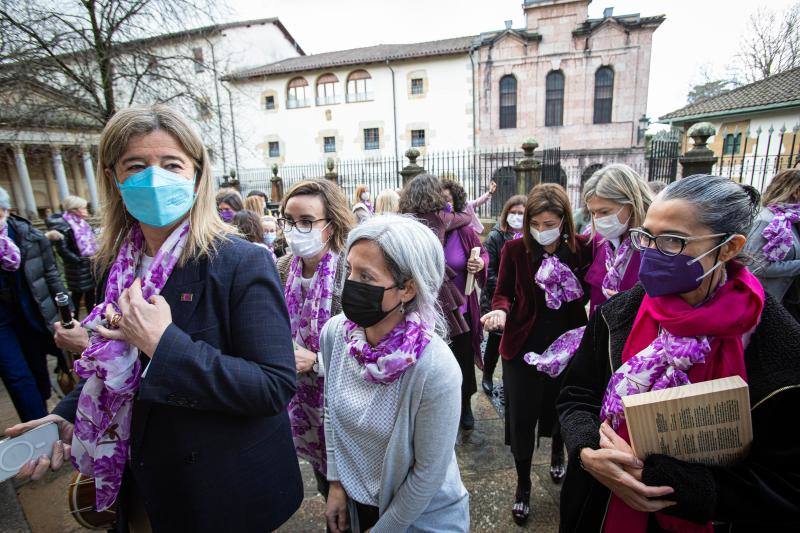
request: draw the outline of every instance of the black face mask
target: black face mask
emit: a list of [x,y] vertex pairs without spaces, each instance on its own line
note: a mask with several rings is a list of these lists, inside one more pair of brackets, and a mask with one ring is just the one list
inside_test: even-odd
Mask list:
[[363,328],[368,328],[378,323],[400,306],[402,302],[388,311],[382,311],[382,303],[384,292],[396,288],[396,285],[386,288],[346,279],[341,298],[342,309],[347,319]]

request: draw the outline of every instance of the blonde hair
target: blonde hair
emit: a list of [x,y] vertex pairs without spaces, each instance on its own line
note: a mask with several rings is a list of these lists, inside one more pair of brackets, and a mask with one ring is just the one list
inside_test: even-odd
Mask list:
[[358,184],[356,187],[354,195],[353,205],[355,205],[363,201],[361,199],[361,194],[364,192],[368,191],[368,186],[364,184]]
[[355,225],[355,217],[348,207],[345,195],[339,186],[326,179],[309,179],[296,183],[284,197],[281,204],[281,214],[285,213],[286,206],[291,197],[305,195],[317,196],[321,199],[325,212],[325,218],[329,220],[332,228],[332,232],[329,241],[330,250],[337,253],[343,250],[348,233]]
[[163,104],[132,107],[118,111],[108,122],[104,128],[99,141],[97,171],[100,201],[103,206],[102,215],[102,231],[96,258],[98,271],[102,272],[114,261],[121,245],[136,220],[127,213],[116,182],[114,167],[129,145],[131,139],[157,131],[162,131],[172,136],[191,159],[195,166],[197,190],[195,200],[188,214],[190,229],[187,242],[178,264],[183,265],[189,260],[212,254],[217,248],[218,240],[227,238],[228,234],[235,232],[217,215],[208,153],[199,135],[180,113]]
[[258,214],[259,216],[263,216],[264,210],[265,212],[266,203],[263,197],[259,196],[250,196],[246,198],[245,197],[243,206],[245,210],[248,210]]
[[377,196],[375,204],[375,214],[395,213],[399,213],[399,208],[400,196],[394,189],[385,189]]
[[[632,212],[628,227],[633,228],[640,227],[643,223],[648,209],[652,202],[652,194],[650,188],[640,175],[627,165],[621,164],[611,164],[596,171],[585,183],[583,193],[586,202],[594,196],[632,207]],[[592,218],[592,234],[595,235],[594,218]]]
[[84,208],[86,208],[88,204],[87,200],[86,200],[81,197],[73,195],[69,195],[63,199],[62,203],[64,212],[67,212]]
[[762,205],[766,207],[770,205],[777,204],[790,203],[793,197],[800,189],[800,170],[794,169],[782,171],[772,179],[762,197]]

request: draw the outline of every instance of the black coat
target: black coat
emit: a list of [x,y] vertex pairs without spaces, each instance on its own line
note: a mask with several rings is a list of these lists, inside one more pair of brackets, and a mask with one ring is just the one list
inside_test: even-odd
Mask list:
[[[790,434],[796,432],[794,427],[800,402],[800,326],[776,300],[767,295],[761,320],[744,351],[750,397],[754,440],[749,456],[737,465],[726,467],[692,464],[656,453],[646,458],[642,478],[648,486],[672,486],[676,492],[665,499],[677,501],[677,505],[667,508],[665,513],[702,523],[712,520],[731,524],[733,531],[797,531],[800,526],[800,445]],[[566,373],[563,387],[557,402],[564,440],[569,452],[569,466],[561,496],[561,531],[601,531],[610,492],[580,467],[579,454],[583,447],[599,448],[600,405],[613,369],[621,367],[621,355],[644,294],[643,288],[637,284],[633,289],[615,296],[598,308],[591,318],[581,345]]]
[[[15,241],[20,250],[21,260],[20,269],[24,271],[24,278],[41,315],[44,324],[52,331],[52,325],[58,318],[58,313],[54,300],[56,293],[65,291],[56,263],[50,243],[43,233],[32,226],[29,221],[16,215],[10,214],[7,219],[7,223],[13,230],[15,234]],[[4,293],[3,298],[7,301],[12,302],[19,298],[13,280],[14,273],[0,270],[0,275],[4,278],[0,283]]]
[[84,292],[94,289],[95,283],[90,259],[81,255],[72,229],[61,213],[49,216],[46,220],[46,224],[49,229],[57,231],[62,235],[61,239],[52,242],[63,261],[66,280],[70,291],[77,292]]
[[490,232],[484,242],[484,246],[489,256],[489,263],[487,266],[487,281],[481,292],[481,310],[482,314],[488,313],[491,309],[491,303],[497,282],[501,252],[506,242],[512,239],[514,232],[507,232],[502,230],[498,223]]
[[[216,256],[175,268],[161,293],[171,307],[173,323],[166,329],[150,362],[133,405],[129,469],[121,491],[121,503],[125,503],[123,495],[134,481],[155,532],[183,532],[261,532],[275,530],[296,511],[303,499],[303,488],[286,407],[295,392],[296,372],[287,310],[275,265],[265,249],[236,238],[222,244]],[[73,422],[81,389],[76,389],[53,412]],[[124,504],[118,517],[120,531],[128,531]]]

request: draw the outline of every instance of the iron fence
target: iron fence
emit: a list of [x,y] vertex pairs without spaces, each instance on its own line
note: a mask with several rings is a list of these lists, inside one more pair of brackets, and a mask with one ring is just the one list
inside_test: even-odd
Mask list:
[[751,185],[763,193],[773,177],[781,171],[797,167],[800,160],[800,126],[795,126],[791,131],[781,128],[776,136],[773,126],[766,130],[759,128],[755,131],[755,137],[752,137],[749,129],[745,130],[743,138],[735,136],[742,134],[736,132],[730,133],[723,130],[722,135],[736,138],[736,142],[724,143],[723,155],[718,158],[713,170],[714,174],[728,177],[740,183]]

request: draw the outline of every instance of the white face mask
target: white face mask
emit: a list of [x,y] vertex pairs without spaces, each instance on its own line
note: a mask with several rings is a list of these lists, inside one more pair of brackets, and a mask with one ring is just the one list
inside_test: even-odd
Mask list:
[[363,192],[360,196],[361,201],[368,201],[370,197],[369,193],[367,192]]
[[530,228],[530,232],[533,237],[540,245],[545,246],[552,244],[558,240],[561,234],[560,223],[559,227],[543,231],[539,231],[533,228]]
[[304,259],[312,257],[320,253],[328,241],[322,242],[322,232],[330,223],[330,222],[320,229],[313,229],[307,233],[301,233],[295,227],[290,231],[286,231],[284,235],[293,255]]
[[597,232],[603,237],[607,239],[617,239],[627,231],[629,218],[624,223],[620,222],[618,216],[624,208],[623,206],[617,213],[598,218],[596,216],[594,222]]
[[508,224],[512,229],[519,230],[523,225],[523,215],[519,214],[509,213],[506,220]]

